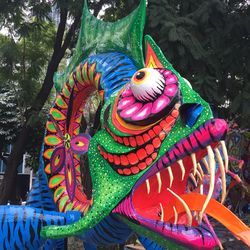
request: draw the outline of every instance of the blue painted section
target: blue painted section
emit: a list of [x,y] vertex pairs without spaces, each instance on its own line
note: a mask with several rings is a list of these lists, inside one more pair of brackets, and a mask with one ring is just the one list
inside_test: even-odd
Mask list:
[[137,70],[137,68],[132,60],[128,57],[121,53],[114,52],[110,53],[106,53],[97,55],[90,56],[87,61],[91,63],[97,62],[97,66],[96,71],[102,73],[100,89],[103,89],[105,94],[105,99],[107,99],[114,93],[122,88],[125,84],[129,83],[133,75]]
[[39,169],[37,173],[37,176],[34,182],[31,190],[28,196],[26,205],[31,207],[45,209],[45,210],[58,211],[56,205],[53,200],[53,197],[52,193],[48,187],[48,184],[47,177],[44,172],[44,163],[43,159],[42,154],[44,147],[42,147],[39,162]]
[[143,236],[138,236],[138,238],[141,243],[145,248],[147,250],[164,250],[164,248],[158,245],[158,244]]
[[0,243],[0,250],[21,249],[27,249],[31,250],[44,249],[58,249],[56,245],[57,241],[52,241],[44,239],[40,237],[40,231],[42,227],[49,225],[64,225],[72,223],[80,219],[80,213],[71,211],[72,212],[62,213],[23,206],[0,206],[0,219],[1,223],[0,228],[0,234],[1,238]]

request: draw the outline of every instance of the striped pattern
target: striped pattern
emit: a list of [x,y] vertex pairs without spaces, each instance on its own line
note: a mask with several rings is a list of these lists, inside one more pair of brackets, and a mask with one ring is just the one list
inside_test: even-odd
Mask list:
[[[126,56],[116,52],[90,56],[76,67],[75,71],[71,73],[67,81],[64,85],[61,92],[57,97],[54,107],[50,111],[50,117],[47,123],[47,130],[44,141],[45,146],[43,154],[44,158],[45,166],[44,170],[49,180],[49,188],[53,191],[54,200],[60,212],[71,210],[77,210],[86,213],[93,200],[88,200],[82,190],[80,179],[80,170],[79,155],[71,154],[74,161],[73,169],[75,173],[72,178],[75,185],[74,191],[70,192],[65,172],[67,169],[63,168],[57,173],[53,173],[51,169],[50,159],[55,147],[62,145],[61,138],[67,134],[72,138],[79,134],[79,128],[85,103],[90,94],[96,89],[100,91],[104,89],[105,98],[109,98],[111,94],[118,90],[130,81],[131,77],[137,69],[132,61]],[[54,121],[52,123],[52,116]]]
[[[33,250],[42,249],[58,249],[63,246],[62,242],[54,241],[50,240],[46,242],[46,240],[40,237],[40,231],[42,227],[49,225],[63,225],[71,223],[79,218],[79,213],[66,214],[28,207],[20,206],[0,206],[0,234],[1,238],[0,243],[0,250],[25,249]],[[57,243],[61,244],[56,247]]]
[[126,84],[130,81],[133,75],[137,70],[137,68],[134,64],[133,61],[123,54],[115,52],[113,53],[107,53],[91,56],[89,57],[88,62],[92,63],[96,62],[96,70],[102,74],[102,77],[100,83],[99,90],[104,90],[105,95],[105,99],[107,99],[115,92],[119,90]]

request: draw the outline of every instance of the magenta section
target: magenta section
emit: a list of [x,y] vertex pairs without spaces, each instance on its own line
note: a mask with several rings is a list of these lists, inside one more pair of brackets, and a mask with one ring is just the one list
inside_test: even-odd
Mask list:
[[178,92],[178,79],[171,71],[163,69],[156,69],[165,77],[165,86],[164,90],[162,94],[158,95],[157,99],[153,101],[143,102],[137,100],[133,95],[130,85],[126,86],[128,87],[122,91],[118,105],[118,112],[121,117],[126,120],[138,122],[136,121],[142,121],[150,118],[151,117],[156,115],[163,110],[168,107],[171,102]]
[[132,120],[138,121],[139,120],[143,120],[149,117],[150,114],[152,109],[152,103],[148,103],[144,105],[141,110],[139,110],[136,114],[132,116]]
[[119,101],[118,108],[119,109],[123,109],[130,105],[131,105],[136,102],[136,99],[132,96],[128,97],[125,97]]
[[133,94],[131,89],[129,85],[122,93],[122,97],[126,97],[134,95]]
[[120,113],[121,117],[126,118],[128,118],[134,115],[143,105],[142,103],[136,102],[136,103],[129,107],[124,110]]
[[167,76],[166,83],[167,84],[172,84],[177,83],[178,80],[177,77],[173,74],[171,75],[168,77]]
[[166,96],[165,95],[161,95],[156,101],[155,100],[153,104],[152,113],[154,113],[155,114],[160,112],[161,111],[170,103],[170,99]]
[[164,90],[164,94],[170,97],[172,97],[177,93],[178,89],[177,85],[175,84],[169,84],[169,86],[168,84]]

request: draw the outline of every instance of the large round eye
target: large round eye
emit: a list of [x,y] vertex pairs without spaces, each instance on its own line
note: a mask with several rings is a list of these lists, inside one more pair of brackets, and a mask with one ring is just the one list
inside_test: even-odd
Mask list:
[[164,77],[163,76],[158,70],[151,68],[145,68],[136,72],[133,76],[131,82],[131,89],[136,99],[140,101],[150,101],[154,100],[158,97],[157,96],[161,95],[164,89],[165,83]]

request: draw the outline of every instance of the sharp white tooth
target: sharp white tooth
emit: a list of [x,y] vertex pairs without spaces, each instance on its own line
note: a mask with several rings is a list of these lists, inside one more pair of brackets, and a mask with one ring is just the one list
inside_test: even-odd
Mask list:
[[147,190],[147,194],[151,193],[150,192],[150,183],[148,178],[146,181]]
[[203,184],[200,184],[200,188],[199,186],[200,190],[200,194],[204,195],[203,194]]
[[222,188],[221,203],[224,203],[226,196],[226,176],[225,169],[221,155],[219,150],[218,149],[217,147],[215,150],[215,154],[219,164],[219,167],[221,175],[221,182]]
[[155,175],[157,176],[158,186],[158,193],[160,193],[161,192],[162,182],[160,173],[159,172]]
[[174,213],[174,224],[177,224],[178,220],[178,214],[176,209],[174,205],[173,207]]
[[188,222],[188,226],[191,226],[192,224],[192,215],[190,210],[188,206],[182,198],[173,191],[171,189],[167,188],[167,190],[179,200],[182,204],[184,208],[187,215]]
[[227,174],[228,171],[228,163],[229,161],[227,149],[225,143],[225,141],[220,141],[222,147],[222,151],[224,156],[225,166],[225,170]]
[[182,174],[182,179],[181,180],[183,181],[185,174],[185,168],[183,164],[183,161],[182,160],[178,160],[177,163],[179,164]]
[[196,187],[197,187],[197,182],[193,174],[191,173],[190,172],[190,177],[193,181]]
[[197,162],[195,153],[192,153],[191,156],[193,164],[193,169],[194,177],[196,175],[197,167]]
[[207,147],[208,157],[208,162],[210,170],[210,181],[208,193],[205,201],[201,210],[199,214],[199,222],[201,223],[203,215],[210,200],[212,196],[214,190],[215,176],[215,163],[214,154],[212,149],[211,146],[209,146]]
[[198,173],[196,173],[198,177],[202,182],[203,178],[199,171],[196,172]]
[[203,163],[206,168],[208,175],[210,172],[210,168],[207,161],[205,157],[202,159],[202,161]]
[[174,179],[172,170],[170,166],[168,167],[167,168],[169,175],[169,179],[170,181],[169,186],[171,189],[172,185]]
[[164,219],[164,213],[162,203],[158,203],[160,204],[161,214],[161,219],[160,219],[163,223]]
[[204,176],[204,173],[200,164],[198,162],[197,167],[203,179]]

